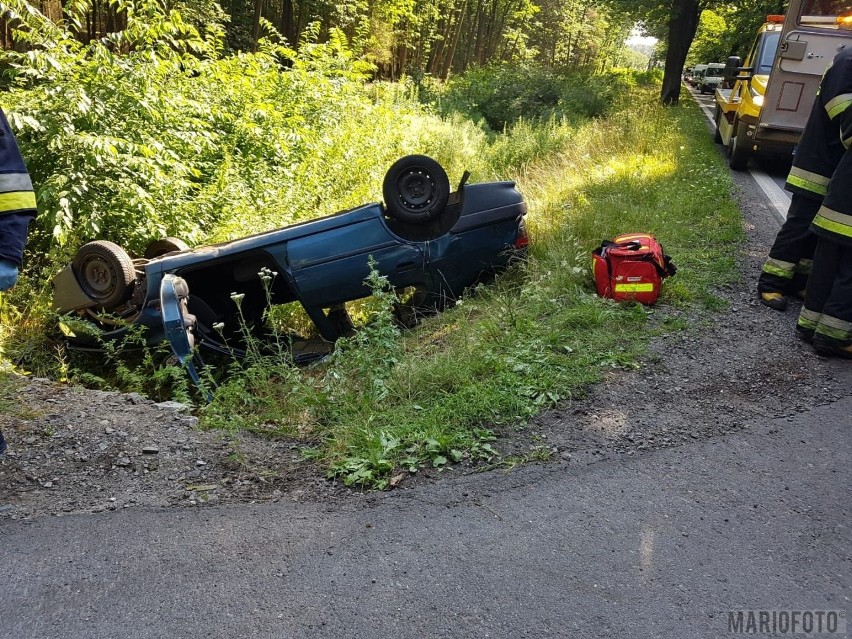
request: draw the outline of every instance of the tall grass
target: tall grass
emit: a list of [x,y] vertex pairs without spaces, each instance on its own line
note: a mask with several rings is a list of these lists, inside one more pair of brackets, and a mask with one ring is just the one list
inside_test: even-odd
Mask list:
[[[307,369],[295,369],[284,352],[272,357],[255,354],[225,370],[211,405],[201,408],[201,423],[210,428],[248,429],[301,442],[305,452],[347,483],[383,488],[399,473],[500,456],[494,433],[498,425],[519,426],[542,409],[570,399],[609,369],[634,366],[652,329],[648,315],[664,316],[670,307],[711,309],[719,305],[713,290],[736,276],[733,255],[741,238],[737,212],[729,197],[730,181],[695,108],[658,108],[650,77],[616,73],[585,79],[540,70],[501,68],[481,71],[446,88],[420,87],[432,106],[416,104],[404,88],[369,84],[340,41],[292,52],[268,43],[259,54],[222,57],[215,44],[185,33],[204,57],[177,55],[169,46],[119,57],[100,45],[58,47],[53,65],[38,56],[17,60],[19,74],[5,101],[39,191],[40,208],[20,285],[0,299],[0,369],[14,364],[44,375],[102,385],[130,384],[133,390],[185,393],[185,386],[173,383],[175,370],[148,352],[135,367],[121,361],[112,375],[67,350],[53,335],[49,277],[88,239],[112,239],[135,251],[160,235],[178,235],[199,243],[225,239],[379,199],[383,172],[400,155],[423,152],[441,161],[454,181],[469,169],[475,181],[514,179],[527,200],[532,244],[529,259],[410,332],[402,333],[391,321],[392,296],[376,276],[373,313],[355,339],[341,342],[330,360]],[[656,309],[614,304],[592,294],[589,252],[604,238],[635,229],[656,233],[680,267]]]
[[[298,436],[311,443],[308,452],[347,482],[382,487],[399,471],[414,472],[424,465],[441,467],[453,461],[490,459],[499,454],[492,435],[498,424],[517,426],[545,408],[574,397],[608,370],[635,366],[648,336],[665,324],[647,322],[653,313],[664,318],[670,307],[710,310],[720,304],[713,290],[736,277],[734,258],[741,236],[738,211],[730,200],[730,181],[695,108],[658,108],[653,91],[637,88],[612,116],[575,125],[552,118],[540,123],[521,122],[481,147],[475,161],[488,176],[512,176],[528,202],[532,247],[529,261],[500,277],[494,285],[481,287],[438,317],[426,321],[414,332],[396,337],[386,332],[376,339],[365,338],[356,350],[344,350],[328,364],[302,373],[299,388],[292,385],[267,412],[243,413],[235,426]],[[593,295],[589,265],[591,248],[617,233],[638,230],[656,233],[680,268],[678,275],[666,283],[662,302],[654,309],[613,303]],[[233,414],[229,398],[207,408],[208,423],[222,423],[219,417]]]

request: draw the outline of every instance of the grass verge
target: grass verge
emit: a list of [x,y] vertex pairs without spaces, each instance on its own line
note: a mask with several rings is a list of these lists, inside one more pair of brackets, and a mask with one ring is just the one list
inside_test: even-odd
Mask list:
[[[285,362],[249,361],[218,390],[212,404],[202,411],[202,423],[209,427],[252,430],[304,441],[304,452],[349,485],[383,488],[424,467],[443,468],[464,460],[493,463],[500,456],[493,432],[497,425],[519,425],[546,408],[571,399],[610,369],[635,367],[650,334],[683,326],[680,310],[714,311],[723,304],[714,292],[737,277],[735,257],[742,235],[738,210],[730,198],[731,182],[695,106],[664,109],[656,105],[653,90],[636,88],[616,113],[578,125],[552,119],[541,123],[520,122],[482,147],[477,160],[488,172],[514,178],[528,202],[532,248],[529,261],[500,276],[493,285],[482,286],[442,314],[424,322],[412,333],[400,334],[389,319],[390,299],[359,334],[356,344],[344,343],[329,361],[306,370],[295,370]],[[613,303],[592,294],[589,253],[603,239],[628,230],[655,233],[679,267],[678,275],[666,282],[661,302],[655,308]]]

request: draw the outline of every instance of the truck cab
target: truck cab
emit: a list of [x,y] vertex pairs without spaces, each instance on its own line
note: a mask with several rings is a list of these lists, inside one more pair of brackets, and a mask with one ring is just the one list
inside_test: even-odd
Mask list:
[[821,77],[839,50],[852,43],[852,7],[847,0],[791,0],[786,16],[771,15],[759,29],[754,43],[744,61],[735,56],[729,57],[725,70],[725,84],[715,91],[715,141],[726,146],[731,168],[745,171],[749,160],[754,154],[791,157],[811,110]]

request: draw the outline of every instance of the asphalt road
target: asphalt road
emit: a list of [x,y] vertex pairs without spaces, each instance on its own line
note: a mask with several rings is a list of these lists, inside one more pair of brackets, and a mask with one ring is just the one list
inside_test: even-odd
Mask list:
[[[732,637],[729,614],[738,611],[839,611],[843,628],[852,593],[852,532],[850,528],[850,445],[852,438],[852,366],[832,367],[850,393],[846,397],[783,419],[755,421],[737,434],[694,440],[677,447],[588,463],[575,460],[457,478],[390,494],[356,496],[341,503],[286,503],[162,511],[127,510],[92,515],[39,518],[33,521],[0,520],[0,638],[323,637],[335,638],[524,637],[712,638]],[[761,226],[780,223],[748,174],[734,177]]]
[[852,397],[796,417],[756,425],[745,432],[622,460],[575,467],[570,462],[524,468],[507,475],[475,475],[413,491],[358,498],[344,508],[295,503],[164,512],[124,511],[109,515],[51,518],[2,524],[3,582],[0,599],[0,636],[12,638],[219,637],[531,637],[728,637],[730,610],[848,610],[850,590],[850,444]]

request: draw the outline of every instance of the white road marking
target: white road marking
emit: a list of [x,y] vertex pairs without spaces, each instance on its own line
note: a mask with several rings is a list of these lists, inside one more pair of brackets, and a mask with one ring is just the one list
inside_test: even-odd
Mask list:
[[715,116],[714,109],[709,106],[697,101],[700,107],[711,124],[715,129],[715,125],[714,116]]
[[[776,183],[769,175],[760,170],[750,169],[749,172],[757,184],[764,193],[775,211],[779,216],[782,223],[786,219],[791,200],[790,196],[780,187]],[[715,129],[714,113],[712,109],[698,100],[695,93],[690,88],[690,93],[698,104],[710,123]]]
[[791,198],[769,175],[762,171],[756,170],[749,170],[750,173],[761,189],[765,194],[783,223],[787,216],[787,212],[791,202]]

